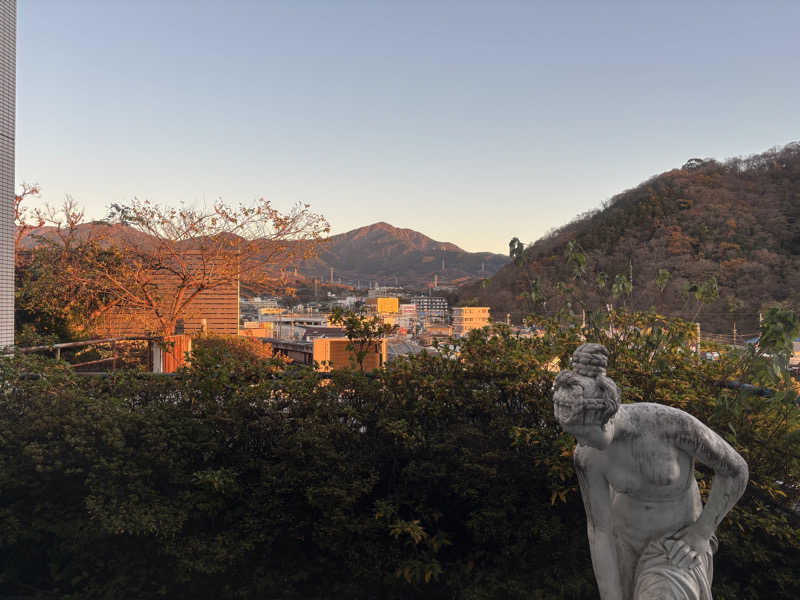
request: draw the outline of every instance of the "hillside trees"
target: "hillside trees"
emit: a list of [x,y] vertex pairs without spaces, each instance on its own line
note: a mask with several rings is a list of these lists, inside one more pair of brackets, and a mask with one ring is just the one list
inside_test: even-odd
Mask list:
[[[800,165],[800,144],[796,143],[749,158],[734,159],[724,163],[711,160],[691,161],[684,168],[670,170],[612,198],[600,211],[583,216],[525,248],[526,266],[511,263],[491,278],[483,291],[468,286],[462,295],[477,298],[501,315],[510,312],[518,319],[531,309],[516,291],[525,288],[528,278],[536,278],[551,301],[535,310],[541,316],[553,316],[569,303],[595,310],[614,300],[612,289],[616,276],[630,273],[629,265],[633,265],[633,292],[628,299],[629,307],[638,311],[653,307],[660,312],[691,319],[698,310],[704,332],[729,332],[735,321],[740,331],[756,331],[759,311],[771,302],[788,301],[796,310],[795,298],[800,297],[800,280],[792,276],[800,266]],[[571,244],[579,245],[586,257],[586,281],[595,282],[602,273],[610,284],[601,289],[595,285],[572,286],[576,294],[568,298],[556,292],[555,285],[574,280],[574,266],[561,260]],[[717,293],[695,295],[682,293],[692,286],[712,291],[708,283],[715,279]],[[671,272],[671,278],[662,285],[658,281],[659,269]]]

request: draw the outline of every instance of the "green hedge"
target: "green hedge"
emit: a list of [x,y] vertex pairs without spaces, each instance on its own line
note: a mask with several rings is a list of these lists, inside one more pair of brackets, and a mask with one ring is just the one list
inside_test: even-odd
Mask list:
[[[375,377],[342,372],[327,380],[312,371],[232,353],[220,342],[198,345],[190,368],[173,378],[119,372],[103,379],[77,376],[61,363],[24,358],[0,361],[0,594],[70,598],[465,598],[596,598],[581,502],[571,466],[572,440],[554,424],[550,399],[553,360],[568,355],[580,341],[576,330],[552,328],[543,339],[520,340],[501,330],[497,337],[474,334],[464,343],[460,357],[423,355],[393,362]],[[724,370],[739,367],[703,363],[674,351],[681,332],[670,331],[652,356],[671,365],[645,364],[635,358],[655,332],[612,348],[617,360],[610,370],[628,399],[662,401],[684,406],[725,433],[750,461],[756,485],[723,525],[715,591],[718,598],[796,598],[800,593],[799,529],[779,491],[797,480],[797,458],[786,458],[780,468],[772,463],[796,434],[796,408],[792,403],[738,397],[714,386]],[[774,487],[779,468],[784,486]]]

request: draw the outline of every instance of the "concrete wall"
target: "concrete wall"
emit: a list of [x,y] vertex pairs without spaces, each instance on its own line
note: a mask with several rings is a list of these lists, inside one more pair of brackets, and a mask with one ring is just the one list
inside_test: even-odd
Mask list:
[[14,212],[13,208],[14,194],[15,110],[16,48],[16,0],[0,0],[0,347],[12,345],[14,340],[13,310],[14,306],[14,259],[13,250],[14,228]]

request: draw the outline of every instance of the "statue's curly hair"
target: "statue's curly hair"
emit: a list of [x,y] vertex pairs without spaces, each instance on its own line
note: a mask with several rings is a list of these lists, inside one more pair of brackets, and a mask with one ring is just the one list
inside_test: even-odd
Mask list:
[[[574,384],[580,384],[580,375],[593,378],[598,392],[598,397],[587,398],[581,393],[566,393],[567,405],[571,404],[573,409],[569,417],[563,420],[563,424],[597,424],[603,427],[617,411],[620,404],[621,394],[615,382],[606,375],[608,352],[605,347],[599,344],[584,344],[577,349],[573,355],[572,362],[573,370],[563,370],[556,376],[553,386],[554,392],[553,399],[554,403],[560,389],[569,388]],[[562,394],[560,400],[566,399]]]

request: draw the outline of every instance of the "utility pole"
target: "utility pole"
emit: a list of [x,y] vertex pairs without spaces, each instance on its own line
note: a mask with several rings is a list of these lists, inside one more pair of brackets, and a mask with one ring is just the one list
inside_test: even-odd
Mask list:
[[334,268],[332,267],[330,267],[330,283],[333,284],[334,284]]
[[735,348],[736,344],[737,332],[735,320],[733,323],[733,330],[732,334],[733,340],[733,345]]
[[629,261],[629,279],[631,287],[631,293],[633,289],[633,276],[632,261]]
[[699,357],[701,352],[700,349],[701,326],[700,322],[696,322],[696,327],[697,343],[696,348],[697,354]]

